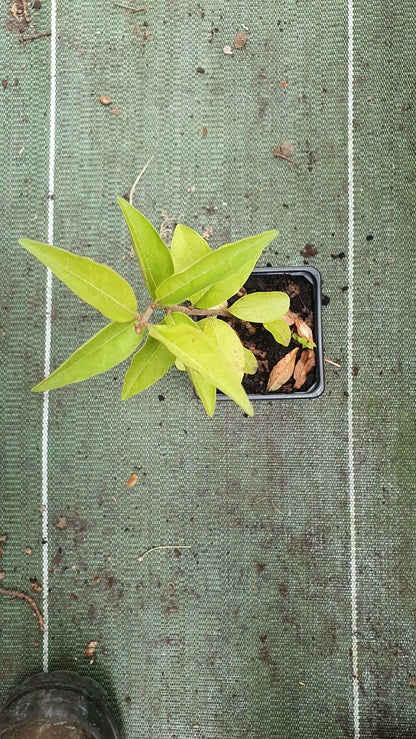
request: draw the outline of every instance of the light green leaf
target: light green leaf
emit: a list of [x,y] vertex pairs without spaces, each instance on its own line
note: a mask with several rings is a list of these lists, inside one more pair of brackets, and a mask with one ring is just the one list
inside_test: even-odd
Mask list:
[[46,391],[85,380],[95,375],[102,373],[115,366],[124,360],[135,350],[142,340],[143,334],[136,334],[134,323],[117,323],[113,322],[105,327],[77,350],[58,368],[48,377],[32,389],[37,392]]
[[162,344],[151,336],[148,336],[144,344],[134,356],[130,367],[126,374],[121,397],[124,400],[140,392],[162,378],[173,365],[175,361],[174,355]]
[[280,317],[286,313],[289,308],[290,302],[289,296],[283,292],[256,292],[247,295],[236,301],[228,310],[233,315],[242,320],[258,323],[270,322]]
[[[148,336],[143,346],[134,356],[130,367],[126,374],[121,399],[126,399],[150,386],[159,379],[172,367],[175,362],[175,356],[170,352],[159,342]],[[159,325],[167,325],[174,326],[183,324],[190,325],[195,328],[196,324],[185,314],[178,312],[169,312]]]
[[137,302],[133,291],[129,284],[117,273],[107,266],[99,264],[88,258],[78,256],[58,247],[26,239],[20,239],[20,245],[41,261],[46,266],[79,297],[97,309],[105,316],[114,322],[127,322],[137,315]]
[[244,285],[252,272],[265,246],[261,246],[253,258],[247,262],[241,267],[235,270],[232,275],[209,288],[195,304],[199,308],[210,308],[215,307],[232,296],[237,293],[240,288]]
[[291,338],[291,330],[287,323],[281,319],[276,319],[275,321],[269,322],[264,323],[264,327],[271,333],[277,342],[285,346],[289,345]]
[[182,224],[178,224],[174,231],[171,246],[171,255],[176,273],[190,266],[207,254],[212,252],[206,240],[194,230]]
[[[171,246],[171,255],[173,262],[175,272],[182,271],[212,251],[205,239],[192,229],[179,223],[174,230]],[[191,302],[194,305],[204,292],[200,291],[188,297]]]
[[168,248],[161,238],[154,227],[141,213],[122,198],[118,198],[118,202],[125,218],[131,235],[135,253],[150,295],[154,300],[157,286],[174,272],[172,257]]
[[159,341],[188,367],[198,372],[212,384],[219,388],[224,394],[229,395],[249,416],[253,415],[253,410],[245,392],[233,371],[228,366],[223,354],[197,327],[185,326],[165,326],[160,325],[148,327],[151,336]]
[[238,378],[240,382],[243,376],[245,360],[244,355],[244,348],[241,341],[236,333],[227,322],[216,318],[206,318],[198,323],[203,324],[204,335],[216,344],[225,356],[227,362]]
[[[201,258],[191,266],[167,278],[158,288],[156,292],[156,301],[162,305],[169,305],[182,302],[199,291],[208,289],[234,272],[248,262],[252,262],[253,258],[258,256],[265,247],[276,235],[277,231],[270,231],[262,234],[244,239],[240,241],[225,245]],[[232,292],[216,302],[217,304],[231,296]]]
[[175,360],[175,364],[176,368],[180,371],[186,371],[186,368],[184,364],[180,360],[176,358]]
[[252,375],[256,373],[258,368],[258,363],[256,358],[254,354],[250,350],[243,346],[244,352],[245,361],[244,368],[244,373]]
[[200,374],[187,366],[188,375],[201,401],[208,416],[212,416],[215,412],[216,400],[216,387]]

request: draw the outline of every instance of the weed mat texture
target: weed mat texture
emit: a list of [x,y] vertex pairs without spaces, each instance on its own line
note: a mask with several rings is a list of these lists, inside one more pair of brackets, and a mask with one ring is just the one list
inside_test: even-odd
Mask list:
[[[0,699],[25,677],[42,669],[72,668],[102,682],[129,739],[260,739],[411,738],[415,728],[414,595],[414,522],[412,518],[412,367],[409,346],[414,324],[412,309],[414,167],[413,69],[415,28],[413,3],[355,3],[349,2],[177,2],[157,0],[137,11],[108,2],[3,2],[1,13],[2,197],[0,203],[4,260],[1,272],[2,484],[0,507],[0,589],[31,595],[46,620],[43,634],[30,602],[0,594]],[[182,374],[173,370],[154,387],[125,403],[118,399],[126,365],[88,382],[40,396],[29,391],[43,376],[48,344],[45,326],[51,325],[50,368],[54,368],[105,323],[54,278],[51,292],[44,268],[17,246],[21,236],[47,241],[111,265],[145,294],[116,197],[129,194],[135,179],[150,157],[154,157],[136,187],[132,201],[167,237],[177,219],[206,235],[212,247],[275,227],[280,237],[262,254],[261,265],[314,265],[323,275],[324,352],[327,358],[325,394],[313,401],[257,402],[252,420],[230,403],[220,403],[213,420],[207,419]]]

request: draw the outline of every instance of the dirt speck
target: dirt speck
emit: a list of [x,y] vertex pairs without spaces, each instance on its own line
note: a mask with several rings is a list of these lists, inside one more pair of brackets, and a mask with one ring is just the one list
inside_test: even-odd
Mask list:
[[234,38],[233,42],[236,49],[241,49],[245,47],[247,42],[247,34],[243,33],[237,33]]
[[304,258],[308,258],[316,256],[318,254],[318,250],[315,248],[313,244],[309,243],[307,243],[304,248],[300,251],[300,255],[304,257]]
[[112,102],[112,101],[110,97],[106,95],[102,95],[99,99],[99,101],[103,106],[107,106],[111,104]]

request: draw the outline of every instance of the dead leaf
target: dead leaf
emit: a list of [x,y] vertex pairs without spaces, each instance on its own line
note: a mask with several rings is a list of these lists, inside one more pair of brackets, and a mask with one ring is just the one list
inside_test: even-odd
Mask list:
[[132,473],[126,483],[126,487],[133,487],[138,481],[138,476],[136,473]]
[[65,529],[67,525],[67,518],[63,516],[64,517],[59,517],[56,526],[56,528],[61,529]]
[[247,35],[243,33],[237,33],[233,40],[234,46],[236,49],[240,49],[244,48],[247,42]]
[[29,547],[25,547],[24,549],[24,553],[30,556],[34,555],[33,554],[33,549],[32,549]]
[[294,148],[290,141],[285,140],[281,144],[274,147],[273,151],[273,155],[277,157],[289,158],[294,155]]
[[267,391],[271,392],[280,389],[291,377],[295,368],[296,356],[298,351],[297,347],[283,357],[273,368],[269,376]]
[[96,649],[98,645],[98,641],[93,641],[89,642],[84,650],[86,656],[90,661],[91,665],[94,661]]
[[294,324],[298,314],[297,314],[290,310],[288,310],[287,313],[282,316],[281,317],[282,320],[290,327]]
[[313,349],[306,349],[303,350],[300,358],[296,365],[293,375],[295,382],[293,389],[299,390],[304,384],[306,380],[308,374],[312,368],[316,366],[315,353]]
[[313,333],[310,327],[298,316],[295,319],[295,323],[298,335],[300,337],[312,342],[314,341],[313,337]]
[[7,540],[8,536],[6,535],[1,535],[0,538],[0,542],[5,542]]

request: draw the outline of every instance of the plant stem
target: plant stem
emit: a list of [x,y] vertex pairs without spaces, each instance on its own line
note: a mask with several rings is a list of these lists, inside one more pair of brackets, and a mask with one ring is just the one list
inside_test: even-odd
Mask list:
[[216,308],[212,309],[202,309],[194,308],[193,306],[189,307],[178,305],[171,306],[164,306],[163,308],[166,312],[170,311],[175,312],[180,312],[190,316],[198,316],[205,317],[222,315],[223,316],[231,316],[231,314],[225,309]]

